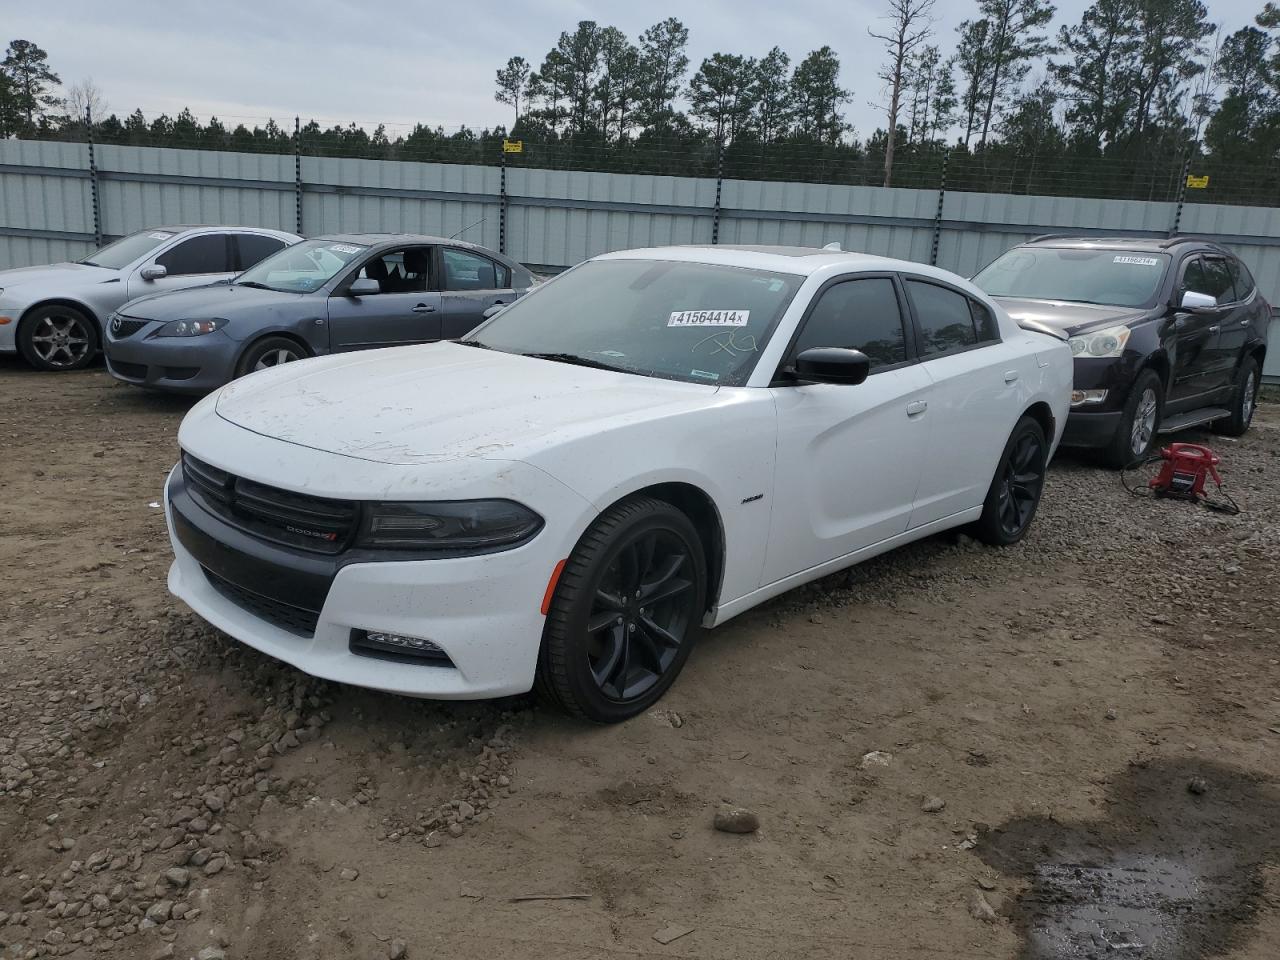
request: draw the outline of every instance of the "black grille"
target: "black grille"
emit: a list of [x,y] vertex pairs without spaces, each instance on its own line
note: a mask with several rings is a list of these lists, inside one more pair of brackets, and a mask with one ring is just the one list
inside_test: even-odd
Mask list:
[[183,468],[188,491],[205,509],[241,530],[267,540],[321,553],[337,554],[349,544],[358,522],[358,503],[321,498],[284,490],[237,477],[184,453]]
[[132,319],[117,315],[111,322],[111,333],[115,339],[124,339],[131,336],[147,325],[151,321]]
[[261,595],[232,583],[214,573],[206,567],[201,568],[212,587],[228,600],[250,613],[282,629],[304,637],[313,637],[317,626],[320,612],[295,606]]

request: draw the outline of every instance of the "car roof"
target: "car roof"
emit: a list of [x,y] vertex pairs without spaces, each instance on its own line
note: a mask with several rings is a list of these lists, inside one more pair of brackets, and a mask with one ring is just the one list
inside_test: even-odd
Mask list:
[[626,259],[670,260],[744,267],[807,276],[827,267],[843,267],[857,272],[898,271],[937,277],[953,283],[960,278],[944,270],[919,263],[858,252],[794,246],[738,245],[679,245],[628,250],[600,255],[595,260]]
[[278,235],[297,236],[291,232],[279,229],[259,226],[218,224],[178,224],[146,227],[134,232],[160,231],[176,233],[192,231],[217,230],[252,231]]
[[1225,248],[1211,239],[1186,235],[1176,235],[1172,237],[1126,236],[1078,236],[1067,234],[1047,234],[1028,241],[1021,246],[1039,246],[1068,249],[1139,250],[1155,252],[1169,252],[1172,248],[1185,245],[1225,252]]
[[486,247],[463,240],[422,234],[374,232],[340,233],[319,235],[310,239],[328,242],[343,242],[371,246],[401,245],[406,244],[445,245],[476,250],[490,256],[510,260],[501,254]]

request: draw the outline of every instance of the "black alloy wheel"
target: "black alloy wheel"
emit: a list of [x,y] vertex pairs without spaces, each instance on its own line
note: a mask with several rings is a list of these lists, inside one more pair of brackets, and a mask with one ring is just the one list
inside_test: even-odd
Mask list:
[[1029,416],[1024,416],[1016,426],[1007,443],[985,502],[983,512],[977,524],[978,537],[988,544],[1009,545],[1021,539],[1030,527],[1042,495],[1048,459],[1048,445],[1040,424]]
[[598,722],[618,722],[645,710],[665,692],[685,663],[700,626],[706,591],[705,559],[697,532],[684,514],[668,503],[642,496],[609,509],[585,533],[566,564],[549,609],[538,670],[538,688],[543,695],[568,712]]

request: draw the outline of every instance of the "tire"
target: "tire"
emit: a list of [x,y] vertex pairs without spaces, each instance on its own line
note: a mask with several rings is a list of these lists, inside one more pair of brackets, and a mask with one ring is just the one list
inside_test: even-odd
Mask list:
[[699,634],[706,595],[706,562],[701,540],[687,516],[668,503],[649,497],[638,497],[610,507],[584,533],[564,566],[549,608],[538,662],[536,688],[542,697],[571,715],[598,723],[617,723],[645,711],[667,691],[684,665]]
[[1041,498],[1048,457],[1048,444],[1043,429],[1033,417],[1024,415],[1017,423],[1004,448],[983,506],[983,512],[973,528],[978,540],[991,545],[1006,546],[1015,543],[1024,537],[1033,520]]
[[61,303],[35,308],[23,318],[17,337],[19,349],[26,361],[37,370],[49,372],[64,372],[83,369],[90,364],[99,350],[100,336],[95,321],[82,310]]
[[268,369],[275,366],[307,357],[309,353],[296,341],[282,336],[269,336],[252,343],[242,356],[237,366],[235,375],[237,378],[262,369]]
[[1241,436],[1249,429],[1256,407],[1256,402],[1261,380],[1258,361],[1253,357],[1247,357],[1240,365],[1232,392],[1230,416],[1213,422],[1212,429],[1217,433],[1229,436]]
[[1107,465],[1117,469],[1124,469],[1147,458],[1156,444],[1157,432],[1163,411],[1163,383],[1158,373],[1150,368],[1140,373],[1134,383],[1124,407],[1120,423],[1114,436],[1103,452],[1103,459]]

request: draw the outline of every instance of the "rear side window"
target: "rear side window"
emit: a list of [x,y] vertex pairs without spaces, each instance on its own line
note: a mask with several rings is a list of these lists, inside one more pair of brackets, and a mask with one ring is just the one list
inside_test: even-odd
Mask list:
[[[906,284],[915,311],[923,353],[926,357],[975,345],[980,341],[970,298],[953,290],[923,281],[907,280]],[[989,323],[994,326],[994,317]]]
[[506,285],[498,283],[497,264],[485,257],[455,248],[446,248],[442,251],[443,257],[446,289],[457,291],[498,289]]
[[893,281],[888,278],[866,278],[842,282],[834,285],[821,294],[796,342],[794,353],[816,347],[840,347],[860,350],[870,358],[872,368],[903,362],[907,359],[903,323]]
[[233,271],[228,248],[228,237],[224,234],[205,234],[187,239],[156,258],[156,264],[165,267],[169,276],[228,273]]
[[977,338],[979,342],[994,341],[1000,340],[999,327],[994,315],[987,306],[971,299],[969,302]]
[[1215,297],[1218,304],[1232,303],[1235,299],[1235,293],[1231,274],[1224,259],[1216,258],[1205,258],[1204,263],[1205,275],[1208,287],[1206,292]]
[[234,238],[238,249],[238,269],[244,270],[256,264],[268,256],[277,252],[285,246],[285,241],[270,236],[255,234],[239,234]]
[[1227,262],[1228,269],[1232,276],[1236,299],[1240,301],[1248,299],[1254,291],[1255,285],[1252,276],[1241,261],[1231,257]]

